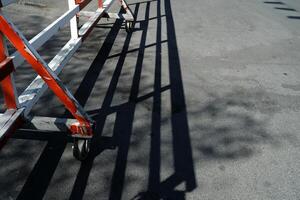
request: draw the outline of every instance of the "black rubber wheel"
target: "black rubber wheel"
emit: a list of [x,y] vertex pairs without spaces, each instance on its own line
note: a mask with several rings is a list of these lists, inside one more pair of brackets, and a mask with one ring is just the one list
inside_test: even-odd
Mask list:
[[130,33],[131,32],[133,31],[134,26],[134,22],[132,21],[125,21],[125,26],[126,32]]
[[90,151],[91,139],[84,139],[74,138],[73,149],[73,155],[77,160],[82,161],[86,159],[87,158]]

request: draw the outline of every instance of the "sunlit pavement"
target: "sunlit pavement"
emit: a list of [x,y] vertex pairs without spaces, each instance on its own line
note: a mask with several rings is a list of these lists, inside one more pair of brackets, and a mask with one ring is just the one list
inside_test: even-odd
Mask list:
[[[169,0],[129,1],[130,7],[137,18],[134,33],[127,34],[121,21],[101,20],[99,24],[63,71],[60,77],[77,97],[79,101],[98,123],[89,159],[81,163],[72,157],[72,143],[63,134],[19,131],[0,152],[0,199],[108,199],[112,200],[125,199],[228,200],[235,199],[288,200],[299,199],[300,195],[300,78],[300,2],[293,0],[280,1],[246,0],[211,1],[195,0],[186,1]],[[65,5],[54,1],[43,8],[17,5],[7,8],[8,14],[29,39],[67,9]],[[35,107],[33,114],[45,116],[63,116],[66,110],[49,91]],[[69,37],[67,28],[39,51],[47,61]],[[33,72],[25,65],[17,70],[18,88],[21,92],[33,76]]]

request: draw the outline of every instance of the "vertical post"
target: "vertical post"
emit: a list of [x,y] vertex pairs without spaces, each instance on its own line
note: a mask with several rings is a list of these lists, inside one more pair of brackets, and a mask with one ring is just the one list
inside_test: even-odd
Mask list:
[[98,0],[98,6],[99,8],[103,8],[103,0]]
[[[70,26],[71,38],[73,39],[77,39],[78,37],[78,31],[77,16],[74,16],[70,21]],[[74,8],[76,5],[75,0],[68,0],[68,4],[69,8],[70,9]]]
[[131,10],[128,6],[127,2],[124,0],[119,0],[122,7],[126,12],[126,14],[129,14],[133,19],[133,14]]
[[[8,75],[2,80],[1,81],[1,88],[3,92],[5,103],[7,109],[15,109],[18,107],[18,103],[16,89],[13,75],[12,73]],[[8,54],[4,38],[3,34],[0,31],[0,62],[2,62],[7,58],[7,54]]]

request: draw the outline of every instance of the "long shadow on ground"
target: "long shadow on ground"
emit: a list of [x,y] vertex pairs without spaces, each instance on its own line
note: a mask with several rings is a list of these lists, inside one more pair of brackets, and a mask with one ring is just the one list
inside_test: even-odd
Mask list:
[[[138,19],[136,32],[127,34],[120,48],[122,52],[110,55],[119,35],[123,37],[120,29],[124,28],[121,21],[117,20],[112,24],[104,24],[111,28],[98,53],[74,95],[84,107],[95,91],[100,76],[105,74],[105,64],[109,59],[114,58],[116,62],[114,68],[109,67],[112,73],[105,94],[98,95],[103,102],[100,108],[94,108],[89,112],[97,123],[95,134],[92,141],[91,151],[87,160],[81,163],[78,172],[72,169],[68,172],[69,178],[64,174],[59,176],[59,181],[55,183],[57,168],[62,162],[69,167],[69,163],[61,158],[68,143],[72,142],[72,138],[62,134],[19,131],[14,138],[47,141],[46,145],[28,177],[21,177],[25,182],[21,189],[17,199],[43,199],[56,183],[61,186],[64,179],[75,178],[74,184],[69,182],[71,193],[64,195],[70,199],[83,199],[91,196],[96,198],[94,192],[99,194],[104,183],[106,192],[107,198],[113,200],[125,199],[130,183],[127,176],[131,170],[130,166],[143,168],[141,172],[146,172],[146,185],[136,191],[130,191],[130,198],[144,200],[173,199],[186,200],[186,193],[196,189],[197,185],[194,163],[201,161],[245,158],[254,155],[257,144],[271,143],[273,139],[265,128],[267,119],[255,119],[252,114],[257,112],[271,114],[276,111],[276,104],[264,91],[250,92],[246,90],[233,91],[227,95],[215,96],[207,104],[188,112],[191,119],[188,119],[179,52],[176,38],[175,25],[170,0],[151,0],[131,4],[135,16],[142,13],[142,19]],[[17,166],[28,167],[28,163],[23,164],[22,156],[33,153],[34,148],[28,148],[29,152],[24,151],[32,142],[28,141],[14,149],[9,165],[2,169],[13,168],[8,173],[15,173]],[[139,106],[150,99],[151,104],[147,108],[150,124],[150,130],[141,130],[136,142],[134,124],[138,119],[134,119],[139,112]],[[113,100],[118,94],[119,84],[123,84],[122,79],[126,74],[126,61],[129,57],[132,64],[133,75],[129,80],[129,91],[121,91],[130,97],[124,103],[116,104]],[[148,58],[146,50],[151,47],[156,49],[150,59],[154,58],[152,79],[150,87],[152,92],[141,95],[139,91],[144,91],[144,76],[143,72],[147,71]],[[109,149],[114,149],[116,156],[114,162],[110,160],[106,167],[96,162],[105,158],[100,155]],[[114,116],[112,136],[104,138],[105,126],[111,114]],[[135,151],[136,159],[131,163],[130,150],[135,150],[139,147],[144,148],[145,140],[150,141],[150,151]],[[14,180],[4,181],[0,185],[5,190],[13,190],[10,185]],[[152,22],[156,22],[154,26],[155,41],[151,44],[146,44],[153,31]],[[101,173],[101,182],[93,177],[92,170],[96,168],[97,173]],[[166,105],[163,92],[169,91],[170,96]],[[135,43],[134,37],[140,37],[135,48],[131,50],[130,45]],[[171,111],[166,118],[164,107],[170,106]],[[105,179],[107,174],[101,172],[102,168],[109,169],[109,178]],[[192,152],[190,132],[193,132],[194,147]],[[170,135],[166,134],[164,130],[166,124],[171,126],[171,130],[167,130]],[[174,162],[166,164],[172,169],[165,169],[165,160]],[[138,160],[150,159],[139,166]],[[169,85],[164,85],[163,78],[168,78]],[[97,181],[97,185],[89,185],[93,179]],[[172,150],[166,154],[165,149],[166,145]],[[93,189],[100,185],[101,188],[97,191]],[[69,118],[69,114],[65,112],[64,116]],[[171,170],[167,177],[165,172]],[[129,56],[133,51],[135,56]],[[153,12],[158,15],[152,17]],[[169,73],[164,73],[166,68]],[[87,192],[92,187],[93,191]],[[162,31],[166,28],[166,34]]]
[[[96,133],[92,141],[91,153],[86,161],[82,163],[77,175],[72,191],[69,198],[72,199],[83,199],[90,173],[93,166],[94,160],[104,149],[117,148],[117,154],[110,187],[109,199],[113,200],[118,199],[122,199],[122,195],[125,183],[125,177],[128,155],[133,127],[134,116],[136,109],[136,105],[140,102],[148,98],[153,98],[151,134],[151,141],[149,161],[149,167],[148,190],[137,194],[134,199],[185,199],[185,192],[194,190],[196,187],[196,182],[189,131],[188,122],[179,55],[177,46],[175,29],[170,0],[166,0],[162,2],[157,0],[157,19],[156,42],[153,46],[156,47],[155,61],[154,92],[139,98],[139,88],[142,77],[141,75],[142,71],[147,38],[150,15],[150,6],[153,1],[145,2],[141,2],[146,4],[145,17],[144,21],[139,21],[140,25],[141,36],[134,71],[128,102],[117,106],[111,107],[112,102],[127,54],[129,51],[129,45],[132,37],[132,33],[127,34],[113,74],[102,105],[100,109],[92,111],[97,124]],[[42,199],[45,194],[66,146],[70,139],[66,135],[47,134],[42,137],[37,133],[25,133],[20,131],[14,138],[46,140],[47,144],[27,179],[17,199]],[[174,173],[164,180],[160,180],[161,154],[161,100],[161,91],[170,90],[171,98],[171,119],[173,143]],[[85,105],[100,74],[104,64],[108,58],[112,47],[122,25],[122,21],[117,20],[113,25],[104,42],[102,47],[98,53],[75,94],[75,96],[82,105]],[[168,49],[169,73],[170,85],[167,87],[162,87],[162,59],[161,55],[162,49],[162,43],[167,43]],[[105,124],[106,118],[110,113],[116,113],[116,117],[113,134],[111,138],[101,136]],[[167,40],[162,42],[162,17],[166,17],[167,31]],[[178,191],[174,188],[184,182],[186,186],[186,191]],[[136,3],[134,11],[136,17],[138,13],[140,3]],[[166,15],[161,15],[161,3],[164,3],[165,11]],[[66,111],[65,116],[70,116]]]

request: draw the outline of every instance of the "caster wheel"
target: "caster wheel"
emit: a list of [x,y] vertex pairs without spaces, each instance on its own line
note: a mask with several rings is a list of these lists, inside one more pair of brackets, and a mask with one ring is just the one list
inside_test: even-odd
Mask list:
[[126,21],[125,24],[125,28],[127,33],[129,33],[133,31],[134,26],[134,22],[132,21]]
[[90,151],[91,139],[82,139],[74,138],[74,143],[72,149],[73,147],[73,155],[77,160],[82,161],[86,159]]

